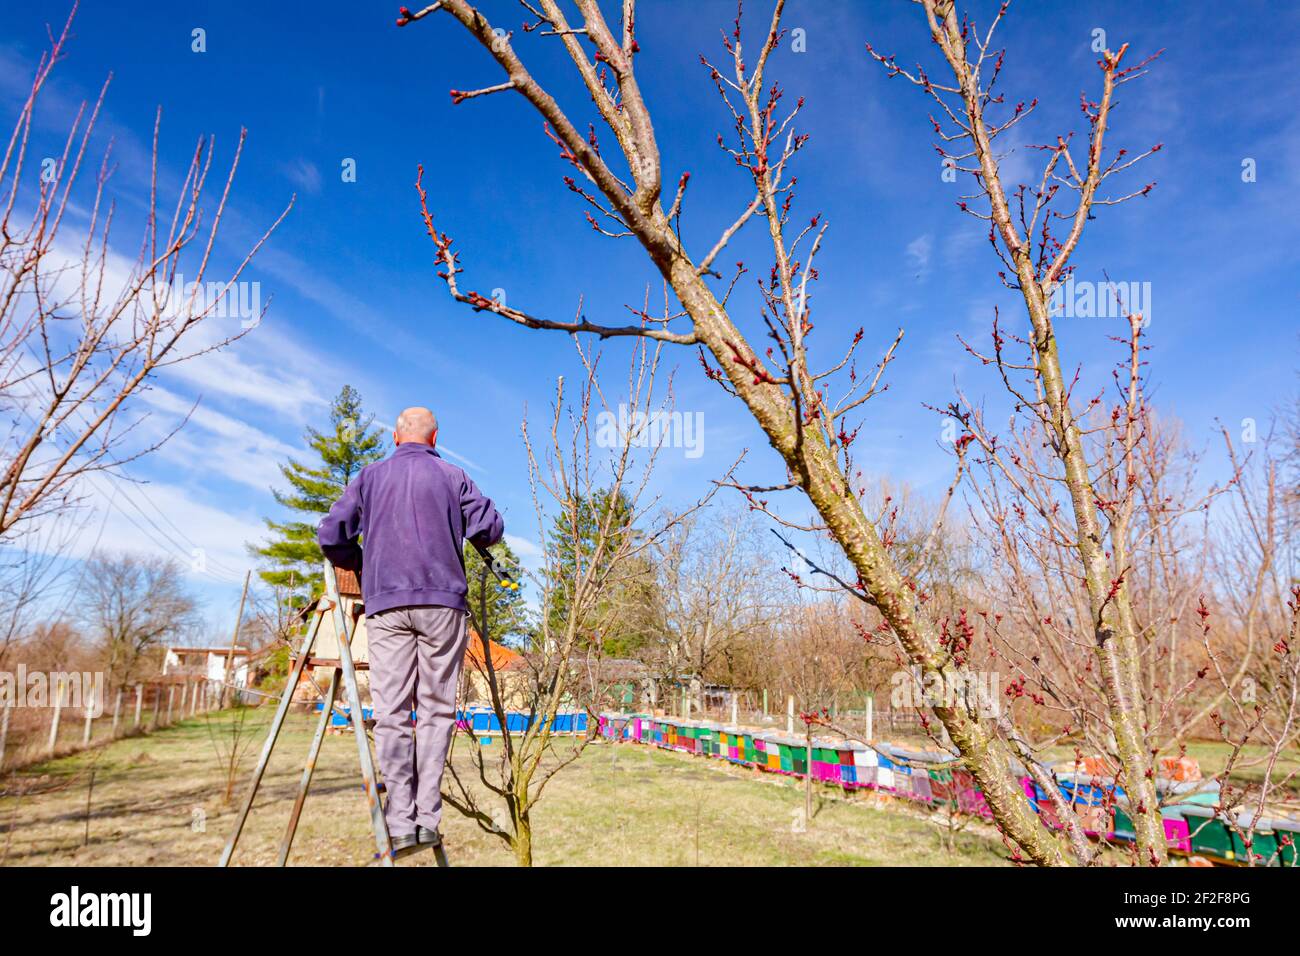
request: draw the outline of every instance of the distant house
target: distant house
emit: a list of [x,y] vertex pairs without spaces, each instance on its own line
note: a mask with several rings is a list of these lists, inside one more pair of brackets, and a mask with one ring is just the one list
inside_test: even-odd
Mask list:
[[204,647],[167,647],[162,666],[162,675],[177,680],[192,680],[203,679],[219,682],[225,680],[227,658],[231,656],[230,673],[230,683],[240,687],[247,686],[249,670],[250,650],[243,646],[235,646],[232,656],[230,648]]

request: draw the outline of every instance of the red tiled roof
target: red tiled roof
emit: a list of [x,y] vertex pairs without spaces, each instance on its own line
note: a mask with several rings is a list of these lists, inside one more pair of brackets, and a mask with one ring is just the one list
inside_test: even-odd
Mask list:
[[[494,641],[489,641],[491,660],[493,671],[500,671],[507,670],[521,662],[523,658],[518,653]],[[483,641],[479,634],[471,627],[464,657],[464,666],[484,670]]]

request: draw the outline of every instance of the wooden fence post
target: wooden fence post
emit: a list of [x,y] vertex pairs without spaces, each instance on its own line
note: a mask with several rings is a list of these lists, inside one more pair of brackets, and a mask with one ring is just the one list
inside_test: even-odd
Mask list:
[[166,723],[169,727],[173,722],[173,710],[175,689],[175,685],[169,685],[168,690]]
[[116,739],[118,733],[120,714],[123,692],[123,688],[119,687],[116,694],[113,714],[112,729],[110,739]]

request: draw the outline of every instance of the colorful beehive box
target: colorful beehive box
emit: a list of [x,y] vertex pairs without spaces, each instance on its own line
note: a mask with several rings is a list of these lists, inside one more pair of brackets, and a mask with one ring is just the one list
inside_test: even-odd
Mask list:
[[1170,756],[1161,758],[1160,765],[1161,771],[1173,780],[1182,782],[1191,781],[1199,781],[1202,777],[1201,770],[1198,762],[1194,757],[1185,756]]
[[1163,802],[1170,804],[1188,804],[1213,807],[1220,804],[1220,786],[1218,780],[1206,779],[1195,781],[1176,781],[1162,777],[1157,779],[1157,790]]
[[893,791],[895,787],[895,773],[896,765],[884,754],[877,751],[877,765],[875,777],[876,788]]
[[1278,847],[1277,864],[1284,867],[1296,867],[1300,865],[1297,861],[1297,849],[1300,844],[1300,819],[1286,818],[1274,818],[1270,822]]
[[808,766],[810,754],[803,739],[793,738],[788,745],[790,756],[791,772],[797,775],[801,775],[810,771]]
[[1082,774],[1065,773],[1059,775],[1058,780],[1063,798],[1073,809],[1086,834],[1109,836],[1114,834],[1112,807],[1117,795],[1122,795],[1122,791],[1116,791],[1113,778]]
[[914,767],[911,776],[911,791],[913,799],[927,803],[932,802],[934,798],[931,779],[927,769],[922,767]]
[[879,758],[877,752],[869,745],[853,743],[852,748],[856,780],[858,787],[875,787],[877,783],[877,775]]
[[834,744],[834,753],[837,763],[834,769],[838,774],[838,782],[845,787],[851,787],[856,785],[856,775],[853,760],[853,752],[848,741],[842,741]]
[[[1182,815],[1181,808],[1177,804],[1160,808],[1162,823],[1167,845],[1172,850],[1191,852],[1191,847],[1188,824]],[[1124,840],[1134,840],[1136,836],[1127,798],[1121,794],[1116,798],[1113,815],[1112,832],[1114,837]]]
[[812,749],[812,772],[815,780],[830,783],[840,783],[838,752],[834,749],[834,745],[824,740],[815,740]]
[[745,741],[743,732],[738,727],[725,727],[722,734],[725,738],[725,743],[719,756],[731,762],[738,763],[745,761]]
[[[1177,818],[1162,817],[1162,823],[1167,846],[1171,849],[1186,852],[1191,852],[1191,844],[1189,827],[1187,821],[1181,817]],[[1128,823],[1129,831],[1127,835],[1129,839],[1135,839],[1135,834],[1132,830],[1132,825],[1130,820]],[[1119,826],[1118,820],[1119,814],[1118,809],[1116,814],[1117,820],[1115,826]],[[1118,837],[1118,828],[1115,833]]]
[[[1243,861],[1253,860],[1255,866],[1277,865],[1280,859],[1281,851],[1275,820],[1265,817],[1256,817],[1255,813],[1243,812],[1238,815],[1236,828],[1228,827],[1236,859]],[[1246,842],[1248,838],[1250,841],[1249,848]]]
[[[960,812],[987,817],[991,817],[991,811],[983,794],[970,771],[954,769],[953,774],[953,785],[956,792],[957,806]],[[1052,823],[1047,811],[1041,803],[1040,809],[1046,822]],[[1059,820],[1055,824],[1059,826]],[[1050,807],[1050,802],[1046,805]]]
[[1221,813],[1210,807],[1189,804],[1183,806],[1182,813],[1189,829],[1191,851],[1227,860],[1235,860],[1236,854],[1232,836]]
[[777,737],[772,742],[777,746],[778,760],[778,766],[781,772],[786,773],[792,773],[794,768],[792,746],[789,738],[781,737]]
[[693,752],[705,756],[712,756],[716,734],[710,724],[697,724],[693,729],[692,736],[695,742]]

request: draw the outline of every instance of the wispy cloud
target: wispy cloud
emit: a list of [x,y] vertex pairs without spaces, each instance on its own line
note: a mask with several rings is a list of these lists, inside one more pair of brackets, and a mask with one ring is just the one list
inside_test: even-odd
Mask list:
[[910,269],[915,273],[916,280],[923,280],[929,275],[933,248],[933,235],[926,233],[912,240],[906,247],[905,253]]
[[300,158],[283,165],[282,169],[287,177],[299,190],[313,195],[319,193],[322,183],[321,173],[314,163]]

